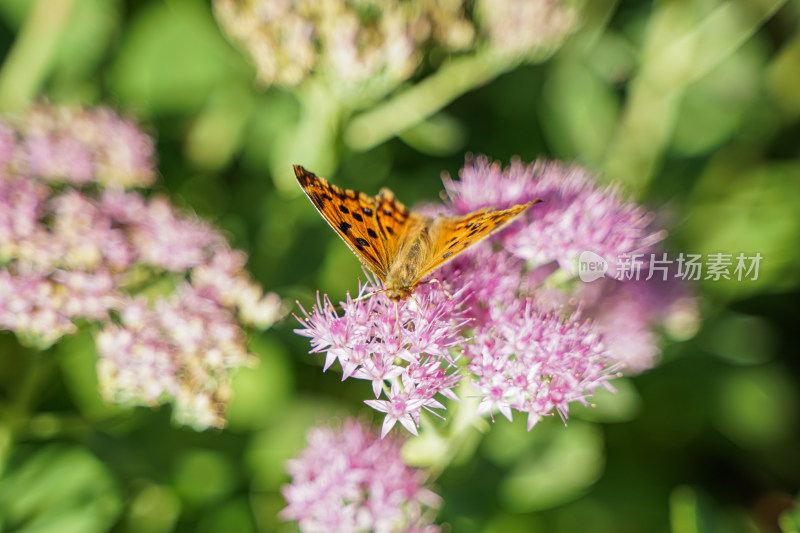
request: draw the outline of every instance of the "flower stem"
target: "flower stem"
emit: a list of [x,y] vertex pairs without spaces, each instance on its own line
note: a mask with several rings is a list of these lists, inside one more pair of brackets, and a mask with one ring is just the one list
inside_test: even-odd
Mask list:
[[335,169],[337,161],[336,139],[342,117],[346,111],[338,99],[330,96],[330,91],[322,80],[311,80],[296,92],[302,107],[301,116],[293,133],[285,135],[274,147],[271,154],[271,170],[276,187],[286,194],[297,195],[301,193],[291,170],[293,164],[300,164],[321,175],[328,175]]
[[500,56],[485,50],[472,55],[458,57],[445,64],[433,74],[382,104],[355,117],[349,124],[344,133],[344,139],[347,145],[355,150],[365,151],[404,131],[440,110],[463,94],[487,83],[502,73],[512,70],[521,62],[521,58]]
[[33,5],[0,71],[0,111],[7,112],[21,111],[35,97],[53,64],[57,53],[59,40],[73,11],[76,0],[37,0]]
[[20,432],[27,424],[30,418],[31,407],[34,403],[38,393],[51,374],[56,360],[49,351],[41,352],[36,351],[30,354],[27,368],[23,372],[19,386],[14,393],[11,402],[4,405],[0,422],[0,475],[4,471],[16,440]]
[[655,174],[672,138],[672,134],[683,97],[687,89],[730,56],[749,39],[768,18],[784,4],[786,0],[765,0],[760,2],[729,2],[721,4],[702,19],[696,20],[688,27],[680,22],[684,17],[682,7],[674,3],[661,3],[651,18],[642,56],[642,66],[630,84],[629,95],[622,116],[609,146],[605,169],[606,174],[621,182],[631,191],[641,195]]

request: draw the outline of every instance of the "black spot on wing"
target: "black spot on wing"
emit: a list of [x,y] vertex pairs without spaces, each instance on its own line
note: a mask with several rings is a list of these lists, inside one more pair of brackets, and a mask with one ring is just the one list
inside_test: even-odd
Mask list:
[[349,214],[349,209],[343,205],[339,205],[339,210],[344,214]]
[[443,255],[443,259],[446,259],[453,255],[453,252],[448,252]]
[[345,222],[341,222],[339,225],[339,230],[344,233],[347,234],[349,230],[352,226],[349,224]]
[[370,237],[373,238],[377,238],[378,235],[377,234],[373,229],[369,228],[368,228],[367,232]]
[[373,214],[373,212],[371,208],[367,207],[362,207],[362,213],[367,216],[372,216]]
[[353,213],[352,215],[355,220],[359,222],[363,222],[363,218],[361,214],[357,213]]
[[356,242],[361,246],[365,247],[369,247],[370,245],[368,241],[367,240],[360,237],[358,237],[357,239],[356,237]]

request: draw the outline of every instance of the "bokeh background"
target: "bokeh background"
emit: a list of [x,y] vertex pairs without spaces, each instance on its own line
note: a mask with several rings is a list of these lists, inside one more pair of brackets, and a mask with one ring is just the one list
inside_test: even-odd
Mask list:
[[[567,4],[567,11],[524,29],[524,1],[465,2],[473,34],[426,43],[403,72],[374,71],[347,85],[329,71],[269,77],[242,39],[220,26],[212,5],[198,1],[3,0],[0,4],[0,111],[19,113],[29,101],[108,106],[137,121],[157,142],[160,179],[154,189],[223,229],[233,246],[249,252],[248,270],[270,291],[309,304],[318,289],[336,298],[356,289],[361,266],[292,183],[291,163],[302,164],[342,186],[371,192],[390,186],[407,205],[438,198],[443,170],[455,176],[469,152],[499,160],[551,158],[585,165],[603,182],[620,182],[630,197],[652,208],[668,231],[667,248],[676,253],[762,253],[758,281],[697,283],[703,321],[693,338],[664,345],[660,365],[643,375],[618,380],[618,394],[600,397],[594,410],[575,410],[566,428],[556,416],[527,433],[523,421],[498,420],[486,435],[478,435],[435,483],[445,502],[437,521],[457,532],[763,532],[800,530],[796,499],[800,483],[800,364],[797,356],[800,232],[800,2],[768,0],[585,1]],[[269,331],[252,332],[249,345],[261,364],[237,371],[227,428],[200,432],[171,422],[169,405],[157,410],[107,405],[97,393],[94,345],[85,331],[60,342],[43,357],[0,331],[0,410],[14,409],[15,390],[33,365],[47,364],[30,394],[27,431],[13,446],[0,478],[0,530],[48,532],[293,531],[294,525],[278,522],[285,460],[299,453],[308,427],[353,415],[371,416],[363,404],[369,383],[341,381],[335,369],[325,374],[290,316]],[[218,15],[229,2],[216,2]]]

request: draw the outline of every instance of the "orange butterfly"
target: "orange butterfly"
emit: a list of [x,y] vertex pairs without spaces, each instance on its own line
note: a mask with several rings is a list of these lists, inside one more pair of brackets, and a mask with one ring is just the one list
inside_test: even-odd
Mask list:
[[387,297],[395,301],[403,300],[413,293],[420,280],[463,251],[502,227],[530,206],[541,201],[530,202],[502,210],[486,208],[458,217],[439,216],[431,218],[409,210],[385,187],[374,198],[358,191],[342,189],[296,164],[294,170],[300,186],[323,217],[365,265],[385,283]]

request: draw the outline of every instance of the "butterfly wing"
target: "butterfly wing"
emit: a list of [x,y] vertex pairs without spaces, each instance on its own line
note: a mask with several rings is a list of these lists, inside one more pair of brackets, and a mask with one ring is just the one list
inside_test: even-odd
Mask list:
[[376,203],[376,218],[379,229],[385,240],[390,257],[394,258],[406,236],[406,232],[413,226],[415,221],[420,216],[409,211],[406,206],[397,200],[393,192],[386,188],[382,188],[375,199]]
[[443,264],[504,226],[532,205],[542,200],[538,200],[533,202],[517,205],[505,210],[493,210],[488,207],[460,217],[439,217],[432,222],[430,231],[433,244],[430,259],[423,269],[420,279],[425,277]]
[[294,171],[298,182],[305,193],[322,216],[357,256],[359,260],[383,281],[393,256],[390,250],[397,248],[392,239],[387,239],[387,226],[393,232],[396,228],[390,225],[385,215],[380,226],[378,214],[381,203],[379,199],[354,190],[341,189],[318,176],[295,164]]

